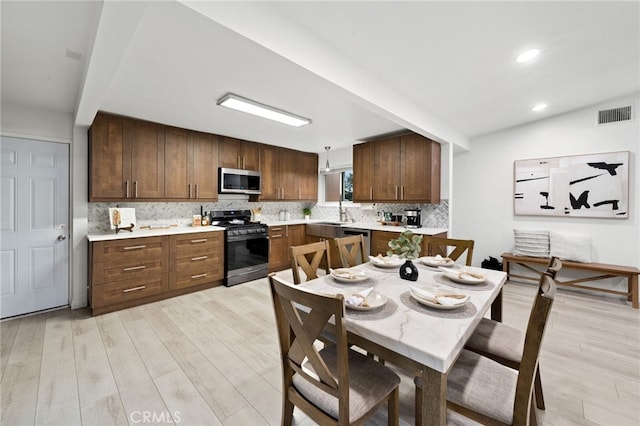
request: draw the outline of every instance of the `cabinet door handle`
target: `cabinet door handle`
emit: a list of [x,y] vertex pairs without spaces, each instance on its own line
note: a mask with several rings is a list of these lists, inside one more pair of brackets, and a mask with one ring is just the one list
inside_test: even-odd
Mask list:
[[198,198],[199,197],[198,184],[195,184],[195,198]]
[[197,279],[206,277],[208,274],[206,273],[201,274],[192,276],[191,275],[191,279]]
[[208,259],[208,256],[199,256],[201,257],[196,257],[191,259],[191,261],[195,261],[204,260]]
[[404,185],[402,185],[401,188],[401,199],[404,200]]
[[239,156],[237,156],[237,162],[236,164],[237,168],[241,168],[241,157]]
[[395,198],[397,201],[398,197],[398,187],[396,184],[395,189]]
[[246,157],[242,156],[242,169],[245,169],[246,167]]
[[129,198],[129,182],[127,179],[125,182],[125,198]]
[[137,245],[139,246],[134,246],[124,247],[123,250],[136,250],[146,248],[146,245]]
[[144,269],[147,267],[144,265],[140,266],[133,267],[123,268],[123,271],[131,271]]
[[370,192],[369,190],[370,194],[370,200],[373,200],[373,194],[372,187],[370,187]]
[[208,239],[204,238],[206,239],[201,239],[191,240],[191,242],[192,244],[197,243],[203,243],[208,241]]
[[123,293],[126,293],[134,291],[142,290],[146,288],[146,286],[144,285],[140,286],[126,289],[123,289]]
[[137,181],[134,181],[134,198],[138,198],[138,186]]
[[192,196],[191,191],[192,193],[191,189],[191,185],[189,182],[188,187],[188,198],[191,198]]

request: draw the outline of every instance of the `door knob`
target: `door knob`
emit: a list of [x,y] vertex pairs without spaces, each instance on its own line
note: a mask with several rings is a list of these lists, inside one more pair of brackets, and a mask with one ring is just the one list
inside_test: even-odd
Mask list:
[[64,235],[59,235],[57,238],[58,241],[62,241],[66,239],[66,236]]

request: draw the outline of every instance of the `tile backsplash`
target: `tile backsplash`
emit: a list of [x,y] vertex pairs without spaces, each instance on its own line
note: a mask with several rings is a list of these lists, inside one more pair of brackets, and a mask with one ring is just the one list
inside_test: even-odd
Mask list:
[[[244,198],[220,200],[214,203],[174,202],[143,202],[121,203],[89,203],[88,214],[88,234],[109,232],[110,228],[108,211],[109,207],[130,207],[136,209],[136,218],[138,225],[149,225],[172,224],[187,225],[191,223],[193,214],[199,214],[201,205],[204,211],[238,209],[254,209],[260,207],[262,211],[262,222],[277,221],[279,212],[287,209],[291,214],[291,219],[303,219],[302,207],[310,207],[312,211],[311,219],[338,221],[339,217],[338,206],[323,206],[308,202],[250,202]],[[390,211],[396,214],[404,214],[404,209],[416,207],[416,204],[379,204],[346,207],[348,219],[357,222],[375,222],[380,220],[383,211]],[[438,204],[421,204],[422,227],[448,228],[448,200],[443,200]]]

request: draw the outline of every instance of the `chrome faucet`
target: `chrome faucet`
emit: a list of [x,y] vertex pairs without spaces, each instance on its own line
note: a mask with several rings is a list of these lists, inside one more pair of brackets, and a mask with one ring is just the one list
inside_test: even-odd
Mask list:
[[346,208],[343,208],[342,204],[342,200],[340,200],[339,203],[339,221],[342,222],[347,222],[348,220],[348,218]]

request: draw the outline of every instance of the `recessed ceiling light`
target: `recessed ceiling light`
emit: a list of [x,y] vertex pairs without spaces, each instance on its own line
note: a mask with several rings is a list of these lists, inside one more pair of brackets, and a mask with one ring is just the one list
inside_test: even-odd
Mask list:
[[217,101],[217,105],[254,115],[296,127],[304,126],[311,123],[311,120],[261,103],[229,93],[228,93]]
[[539,112],[544,110],[547,108],[547,104],[545,103],[538,103],[540,104],[536,104],[532,109],[532,111],[537,112]]
[[524,63],[529,61],[535,58],[539,54],[541,50],[536,48],[535,49],[531,49],[524,52],[517,56],[516,61],[519,63]]

